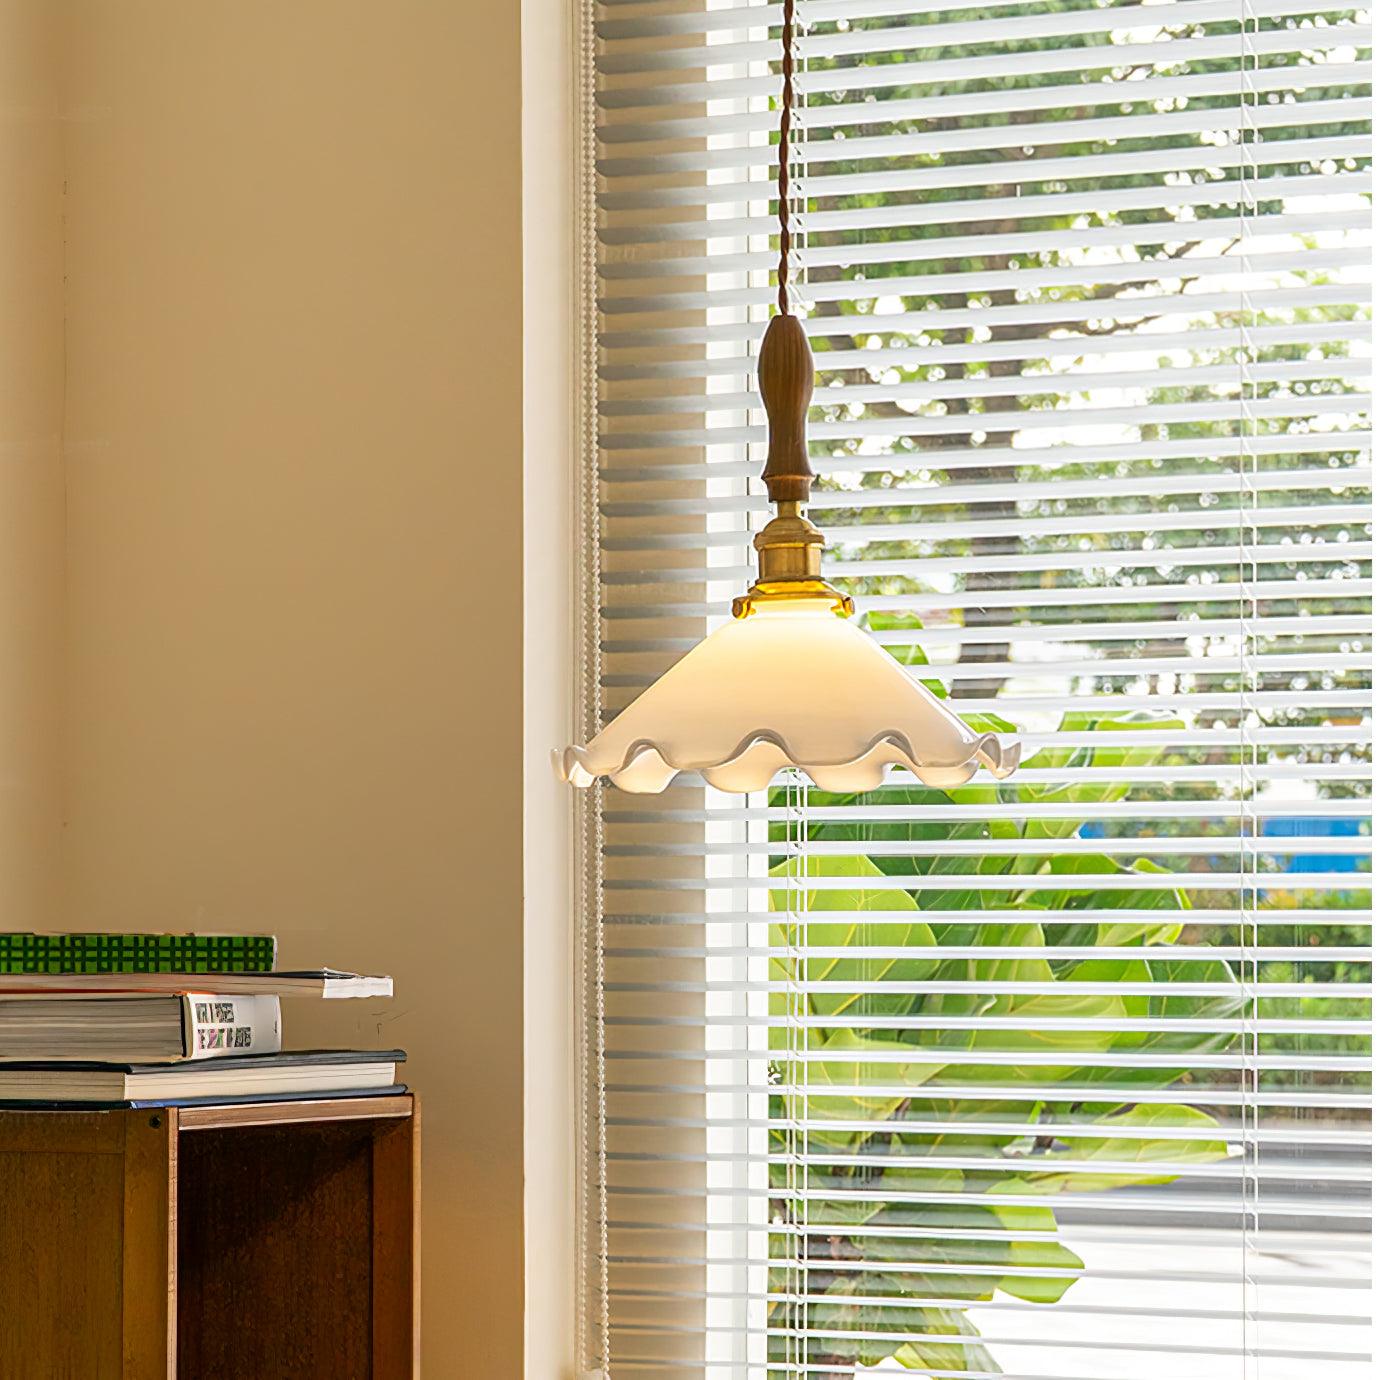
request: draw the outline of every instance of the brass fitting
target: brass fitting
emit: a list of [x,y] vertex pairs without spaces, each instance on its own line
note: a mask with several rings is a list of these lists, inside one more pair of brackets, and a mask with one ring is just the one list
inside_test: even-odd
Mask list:
[[825,540],[823,535],[805,515],[798,503],[783,503],[778,506],[778,514],[755,536],[753,545],[758,554],[759,582],[821,579],[821,558]]
[[747,618],[761,602],[825,598],[841,616],[850,616],[854,610],[851,598],[822,580],[821,561],[825,540],[822,534],[805,515],[799,502],[778,503],[778,514],[753,538],[758,557],[758,578],[746,594],[735,599],[732,610],[735,618]]

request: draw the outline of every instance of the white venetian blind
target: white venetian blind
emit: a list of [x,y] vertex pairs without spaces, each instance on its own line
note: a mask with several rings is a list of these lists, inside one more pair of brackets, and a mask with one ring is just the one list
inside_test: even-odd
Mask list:
[[[1026,745],[1026,763],[1012,779],[940,793],[899,775],[867,795],[829,795],[788,779],[758,796],[724,796],[686,778],[661,797],[603,796],[602,925],[591,925],[592,1013],[590,1175],[607,1245],[607,1318],[591,1267],[587,1350],[617,1378],[824,1380],[881,1374],[1041,1380],[1344,1380],[1368,1375],[1369,1183],[1369,13],[1302,0],[956,4],[944,0],[799,0],[801,313],[820,367],[812,419],[816,519],[831,540],[825,574],[854,595],[865,626],[918,676]],[[607,718],[706,632],[751,575],[750,532],[766,515],[753,353],[775,293],[772,182],[780,6],[737,0],[601,0],[595,7],[601,637],[591,650]]]

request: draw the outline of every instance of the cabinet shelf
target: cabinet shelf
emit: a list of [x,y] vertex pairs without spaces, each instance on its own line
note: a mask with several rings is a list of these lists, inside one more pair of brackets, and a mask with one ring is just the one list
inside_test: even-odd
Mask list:
[[413,1095],[102,1111],[0,1110],[0,1374],[8,1380],[161,1380],[208,1375],[399,1380],[419,1374],[418,1275],[419,1111]]

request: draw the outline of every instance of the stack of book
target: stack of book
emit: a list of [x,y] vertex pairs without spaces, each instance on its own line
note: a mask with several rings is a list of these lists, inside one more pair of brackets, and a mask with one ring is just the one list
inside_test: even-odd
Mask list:
[[392,979],[330,970],[277,971],[277,941],[268,935],[52,933],[0,933],[0,1104],[35,1106],[133,1106],[375,1095],[406,1091],[396,1075],[403,1051],[315,1050],[285,1051],[282,1045],[282,997],[375,998],[392,996]]

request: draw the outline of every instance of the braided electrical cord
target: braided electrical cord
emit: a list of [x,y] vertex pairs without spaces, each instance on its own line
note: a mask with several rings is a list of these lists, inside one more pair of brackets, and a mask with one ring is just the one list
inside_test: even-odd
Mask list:
[[781,32],[782,54],[781,67],[780,130],[778,146],[777,190],[779,233],[778,289],[777,298],[778,311],[783,316],[789,314],[789,299],[790,256],[792,244],[790,163],[792,140],[792,123],[795,97],[794,84],[795,0],[784,0]]

